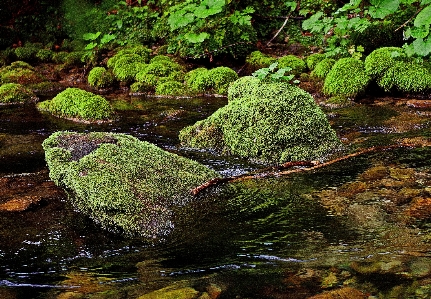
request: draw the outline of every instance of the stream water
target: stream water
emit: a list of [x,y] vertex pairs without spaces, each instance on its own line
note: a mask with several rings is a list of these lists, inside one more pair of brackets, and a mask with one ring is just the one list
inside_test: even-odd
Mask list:
[[[80,124],[39,113],[33,105],[0,107],[0,298],[22,299],[35,298],[195,298],[317,298],[368,298],[431,298],[431,238],[429,221],[431,215],[431,150],[427,147],[393,149],[359,156],[315,171],[235,183],[229,188],[198,199],[175,211],[173,232],[163,240],[155,242],[126,238],[103,230],[73,209],[64,193],[50,182],[41,144],[50,134],[59,130],[86,131],[106,131],[126,133],[151,142],[167,150],[196,160],[228,176],[256,170],[264,166],[232,157],[221,156],[215,153],[178,147],[177,135],[180,129],[206,117],[227,101],[221,98],[163,99],[112,95],[110,100],[117,111],[118,120],[100,125]],[[405,142],[426,143],[431,132],[428,123],[430,110],[411,108],[404,102],[385,99],[378,103],[326,110],[328,117],[344,142],[354,149]],[[33,201],[24,211],[10,210],[7,202]],[[329,297],[316,297],[325,293]]]

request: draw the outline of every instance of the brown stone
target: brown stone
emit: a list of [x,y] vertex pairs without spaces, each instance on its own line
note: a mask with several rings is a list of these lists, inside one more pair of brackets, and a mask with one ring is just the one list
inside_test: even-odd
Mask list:
[[422,219],[426,219],[431,218],[431,198],[418,198],[414,200],[413,200],[410,206],[407,210],[407,215],[415,218]]
[[431,100],[421,100],[411,99],[413,100],[408,100],[406,104],[408,107],[417,108],[430,108],[431,106]]
[[19,212],[27,210],[32,207],[38,204],[42,201],[42,198],[38,196],[24,196],[24,197],[12,199],[2,204],[0,204],[0,211],[17,212]]

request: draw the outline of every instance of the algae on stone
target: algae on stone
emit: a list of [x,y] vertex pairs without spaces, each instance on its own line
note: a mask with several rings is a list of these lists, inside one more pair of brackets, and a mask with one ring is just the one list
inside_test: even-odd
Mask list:
[[[261,160],[272,163],[283,163],[287,161],[320,159],[329,154],[333,151],[340,148],[341,144],[335,132],[330,126],[325,114],[317,105],[311,95],[298,87],[285,83],[264,83],[245,77],[233,83],[229,89],[228,97],[229,103],[207,118],[181,130],[179,137],[183,145],[200,148],[211,148],[243,157]],[[245,91],[240,90],[243,82]],[[239,97],[232,98],[232,93]]]
[[167,152],[152,144],[124,134],[105,133],[97,132],[86,134],[67,132],[56,132],[43,142],[43,146],[51,178],[56,184],[66,189],[74,206],[105,228],[123,232],[129,235],[138,235],[150,238],[166,235],[172,229],[171,214],[171,208],[178,205],[182,205],[190,199],[190,190],[211,179],[218,177],[216,172],[194,161]]

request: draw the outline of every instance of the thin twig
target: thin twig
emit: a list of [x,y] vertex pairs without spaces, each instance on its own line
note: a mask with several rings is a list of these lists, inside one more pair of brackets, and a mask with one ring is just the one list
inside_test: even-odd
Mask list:
[[396,32],[407,25],[410,21],[411,22],[414,17],[421,11],[422,11],[423,7],[421,8],[419,8],[412,17],[407,20],[406,22],[401,25],[396,29],[393,31]]
[[[255,173],[250,174],[250,173],[224,178],[216,178],[206,182],[203,184],[191,190],[191,194],[195,195],[210,187],[217,186],[225,183],[242,181],[251,179],[273,177],[311,171],[326,167],[333,164],[355,157],[374,152],[381,152],[395,149],[408,147],[412,148],[423,147],[430,147],[431,144],[419,144],[402,143],[388,146],[377,146],[365,149],[322,163],[315,161],[300,161],[288,162],[279,166],[275,167],[266,168]],[[301,166],[299,168],[289,169],[289,168]]]
[[279,34],[287,24],[288,21],[290,17],[290,15],[288,15],[285,20],[282,26],[281,27],[277,32],[272,38],[266,45],[268,47],[271,43]]

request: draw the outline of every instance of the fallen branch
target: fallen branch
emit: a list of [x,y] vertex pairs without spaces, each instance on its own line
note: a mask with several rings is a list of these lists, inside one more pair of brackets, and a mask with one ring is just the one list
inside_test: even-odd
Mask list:
[[273,177],[311,171],[326,167],[333,164],[366,154],[376,152],[381,152],[401,148],[408,148],[429,147],[431,144],[419,144],[402,143],[388,146],[377,146],[365,149],[322,163],[318,161],[294,161],[285,163],[279,166],[262,169],[253,174],[248,173],[236,176],[221,178],[216,178],[206,182],[203,184],[191,190],[192,195],[196,195],[208,188],[220,185],[225,183],[241,181],[251,179]]
[[282,26],[281,27],[271,39],[271,40],[268,41],[266,45],[268,47],[271,43],[279,34],[287,24],[288,20],[290,19],[290,15],[288,16],[287,16]]

